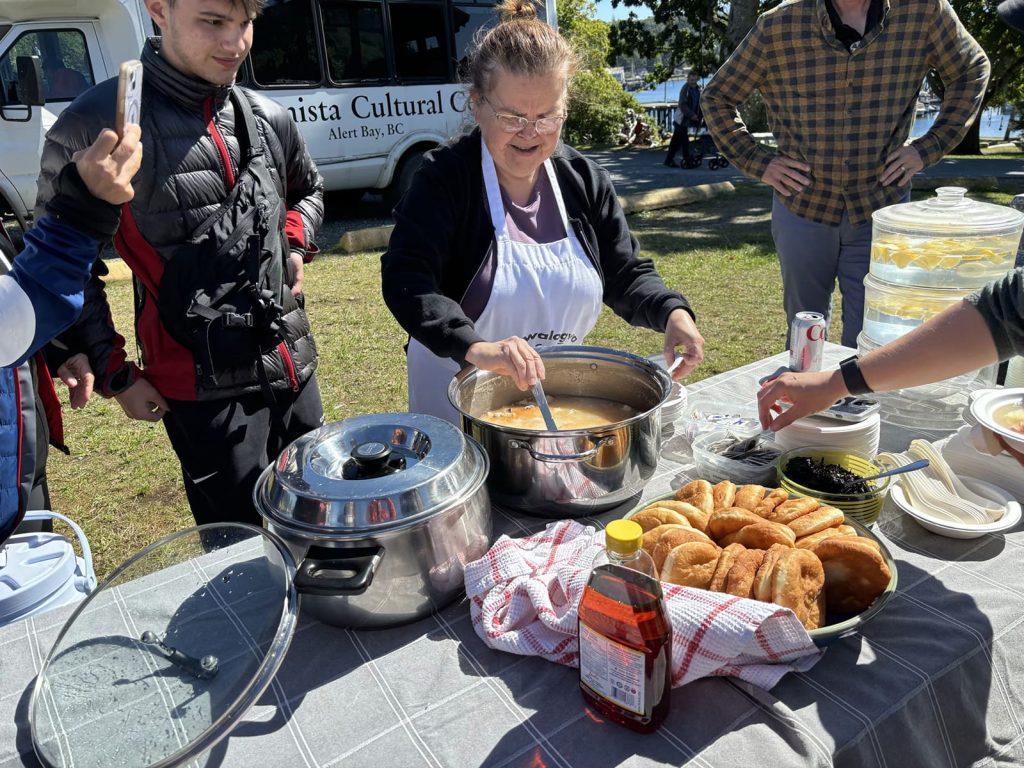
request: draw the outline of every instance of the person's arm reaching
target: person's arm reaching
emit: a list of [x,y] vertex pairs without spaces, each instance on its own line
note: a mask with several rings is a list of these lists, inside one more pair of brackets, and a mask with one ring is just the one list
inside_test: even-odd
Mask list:
[[[898,339],[860,358],[859,367],[866,383],[874,391],[879,392],[922,385],[954,377],[996,363],[1000,357],[986,318],[970,301],[963,301]],[[763,427],[778,430],[805,416],[819,412],[849,393],[840,370],[811,373],[785,373],[765,384],[758,393],[759,416]],[[772,409],[779,401],[792,402],[791,408],[775,416]]]
[[0,346],[0,365],[18,365],[74,321],[82,307],[83,288],[98,250],[98,241],[109,238],[118,226],[120,205],[133,197],[131,181],[140,164],[142,150],[137,126],[131,126],[121,143],[112,131],[104,131],[88,149],[77,152],[54,180],[54,193],[46,205],[46,213],[26,235],[26,247],[16,260],[10,273],[0,278]]

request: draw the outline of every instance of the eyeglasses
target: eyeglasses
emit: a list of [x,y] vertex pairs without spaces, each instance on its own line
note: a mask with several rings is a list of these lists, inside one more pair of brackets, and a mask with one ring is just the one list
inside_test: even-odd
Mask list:
[[535,126],[535,130],[540,134],[551,134],[558,131],[566,119],[566,115],[557,115],[544,117],[533,120],[529,120],[525,117],[499,112],[488,102],[485,97],[480,100],[490,108],[501,129],[507,133],[514,134],[523,131],[531,124]]

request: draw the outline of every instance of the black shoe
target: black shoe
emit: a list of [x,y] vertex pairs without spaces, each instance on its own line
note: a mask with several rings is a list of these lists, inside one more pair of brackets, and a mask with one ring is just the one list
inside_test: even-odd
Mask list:
[[679,165],[673,160],[665,160],[663,164],[668,167],[679,167]]

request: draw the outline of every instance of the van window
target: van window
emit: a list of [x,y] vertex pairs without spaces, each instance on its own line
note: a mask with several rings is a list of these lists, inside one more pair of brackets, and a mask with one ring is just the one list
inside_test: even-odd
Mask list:
[[250,57],[255,82],[261,86],[277,86],[319,84],[322,79],[318,46],[316,41],[312,11],[310,0],[268,0],[261,15],[254,22],[254,43]]
[[38,30],[21,34],[0,62],[0,78],[6,103],[17,104],[17,56],[39,56],[43,76],[44,94],[47,102],[69,102],[95,83],[84,34],[76,29]]
[[382,80],[388,77],[382,3],[378,2],[351,2],[347,0],[326,0],[321,4],[330,78],[334,81],[365,80]]
[[396,76],[401,80],[415,79],[447,82],[449,78],[449,61],[448,38],[445,17],[446,5],[439,3],[390,2],[389,7],[394,49]]
[[457,4],[451,6],[452,26],[455,43],[455,56],[457,56],[457,76],[460,81],[464,80],[466,76],[464,70],[469,50],[479,29],[494,26],[499,18],[492,5],[483,5]]

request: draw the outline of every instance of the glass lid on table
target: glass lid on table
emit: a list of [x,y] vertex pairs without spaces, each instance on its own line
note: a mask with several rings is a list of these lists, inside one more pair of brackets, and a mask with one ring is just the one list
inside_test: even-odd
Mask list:
[[281,664],[294,631],[298,603],[292,580],[295,564],[287,550],[273,537],[250,525],[222,524],[188,529],[163,538],[124,563],[78,607],[61,630],[37,679],[29,708],[33,745],[41,763],[49,768],[127,768],[181,765],[199,756],[225,736],[266,688]]
[[376,531],[410,525],[449,507],[453,500],[478,487],[488,468],[486,456],[472,445],[462,431],[442,419],[411,413],[381,413],[354,417],[319,428],[295,440],[261,476],[255,490],[257,505],[273,522],[289,530],[338,533]]

